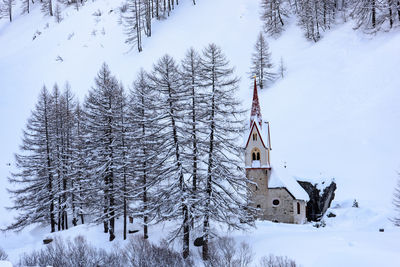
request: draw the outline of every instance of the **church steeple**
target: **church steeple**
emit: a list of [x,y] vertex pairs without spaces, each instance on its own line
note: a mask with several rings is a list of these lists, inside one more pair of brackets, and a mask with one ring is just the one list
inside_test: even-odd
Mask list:
[[250,127],[255,119],[259,124],[260,128],[262,128],[262,118],[257,91],[256,78],[254,75],[254,83],[253,98],[251,111],[250,122]]

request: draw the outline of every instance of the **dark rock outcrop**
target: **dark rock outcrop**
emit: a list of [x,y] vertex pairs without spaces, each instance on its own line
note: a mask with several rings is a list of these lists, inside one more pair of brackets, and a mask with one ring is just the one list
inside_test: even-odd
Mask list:
[[194,242],[194,246],[198,247],[203,246],[204,243],[203,238],[204,237],[199,237],[195,239]]
[[298,182],[308,194],[310,198],[309,202],[307,204],[306,211],[307,221],[320,221],[323,216],[327,210],[330,206],[333,199],[335,195],[335,191],[337,187],[335,182],[333,180],[329,186],[325,187],[321,195],[321,191],[317,188],[317,184],[313,185],[312,183],[303,181],[298,181]]
[[43,244],[48,244],[52,242],[54,240],[50,238],[47,238],[43,240]]

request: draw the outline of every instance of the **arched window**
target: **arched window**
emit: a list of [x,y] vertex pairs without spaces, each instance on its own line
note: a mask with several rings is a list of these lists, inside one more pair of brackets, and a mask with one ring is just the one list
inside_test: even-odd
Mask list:
[[255,148],[253,149],[251,155],[252,153],[252,161],[256,161],[254,160],[260,161],[260,150],[257,148]]
[[257,133],[253,133],[253,141],[257,141]]
[[301,203],[297,202],[297,214],[300,214],[301,212],[300,208],[300,204]]

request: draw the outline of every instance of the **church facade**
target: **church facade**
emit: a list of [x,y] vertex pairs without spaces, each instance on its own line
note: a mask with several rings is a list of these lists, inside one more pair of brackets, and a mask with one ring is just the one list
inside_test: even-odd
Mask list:
[[309,199],[308,195],[293,177],[286,174],[285,168],[272,168],[270,159],[271,149],[270,126],[268,122],[263,122],[259,102],[257,90],[256,80],[254,80],[253,100],[252,104],[249,129],[245,145],[245,160],[246,176],[251,182],[249,189],[251,204],[257,211],[257,219],[277,222],[301,224],[306,222],[306,204]]

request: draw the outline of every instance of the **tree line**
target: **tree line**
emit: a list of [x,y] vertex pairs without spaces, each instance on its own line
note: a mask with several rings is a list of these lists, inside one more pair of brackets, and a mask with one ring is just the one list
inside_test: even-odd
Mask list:
[[362,29],[367,32],[372,33],[377,31],[390,29],[400,25],[400,1],[396,0],[262,0],[261,5],[262,12],[261,17],[264,23],[265,32],[271,35],[279,35],[283,30],[288,21],[291,14],[294,14],[298,18],[298,23],[304,31],[305,37],[316,42],[321,38],[321,33],[326,30],[331,28],[335,23],[347,21],[350,16],[355,22],[355,29]]
[[75,98],[68,83],[62,92],[56,83],[50,93],[44,85],[41,91],[36,106],[26,124],[19,153],[15,157],[17,172],[12,174],[8,181],[16,186],[9,190],[14,201],[13,209],[19,211],[15,221],[7,230],[20,230],[33,223],[49,224],[51,232],[63,230],[88,221],[103,224],[104,233],[108,233],[110,241],[114,240],[116,219],[123,218],[123,239],[127,237],[128,217],[133,216],[143,227],[143,237],[148,238],[148,225],[171,220],[176,222],[169,236],[170,240],[181,238],[183,257],[189,256],[189,240],[197,235],[202,239],[204,260],[208,258],[208,240],[217,234],[214,224],[223,224],[232,229],[241,229],[252,223],[246,192],[247,182],[243,168],[242,150],[237,143],[244,130],[243,111],[235,95],[239,81],[221,49],[214,44],[210,44],[200,53],[190,48],[179,65],[169,54],[160,58],[149,72],[141,70],[129,90],[125,90],[104,62],[94,80],[94,84],[82,104]]

